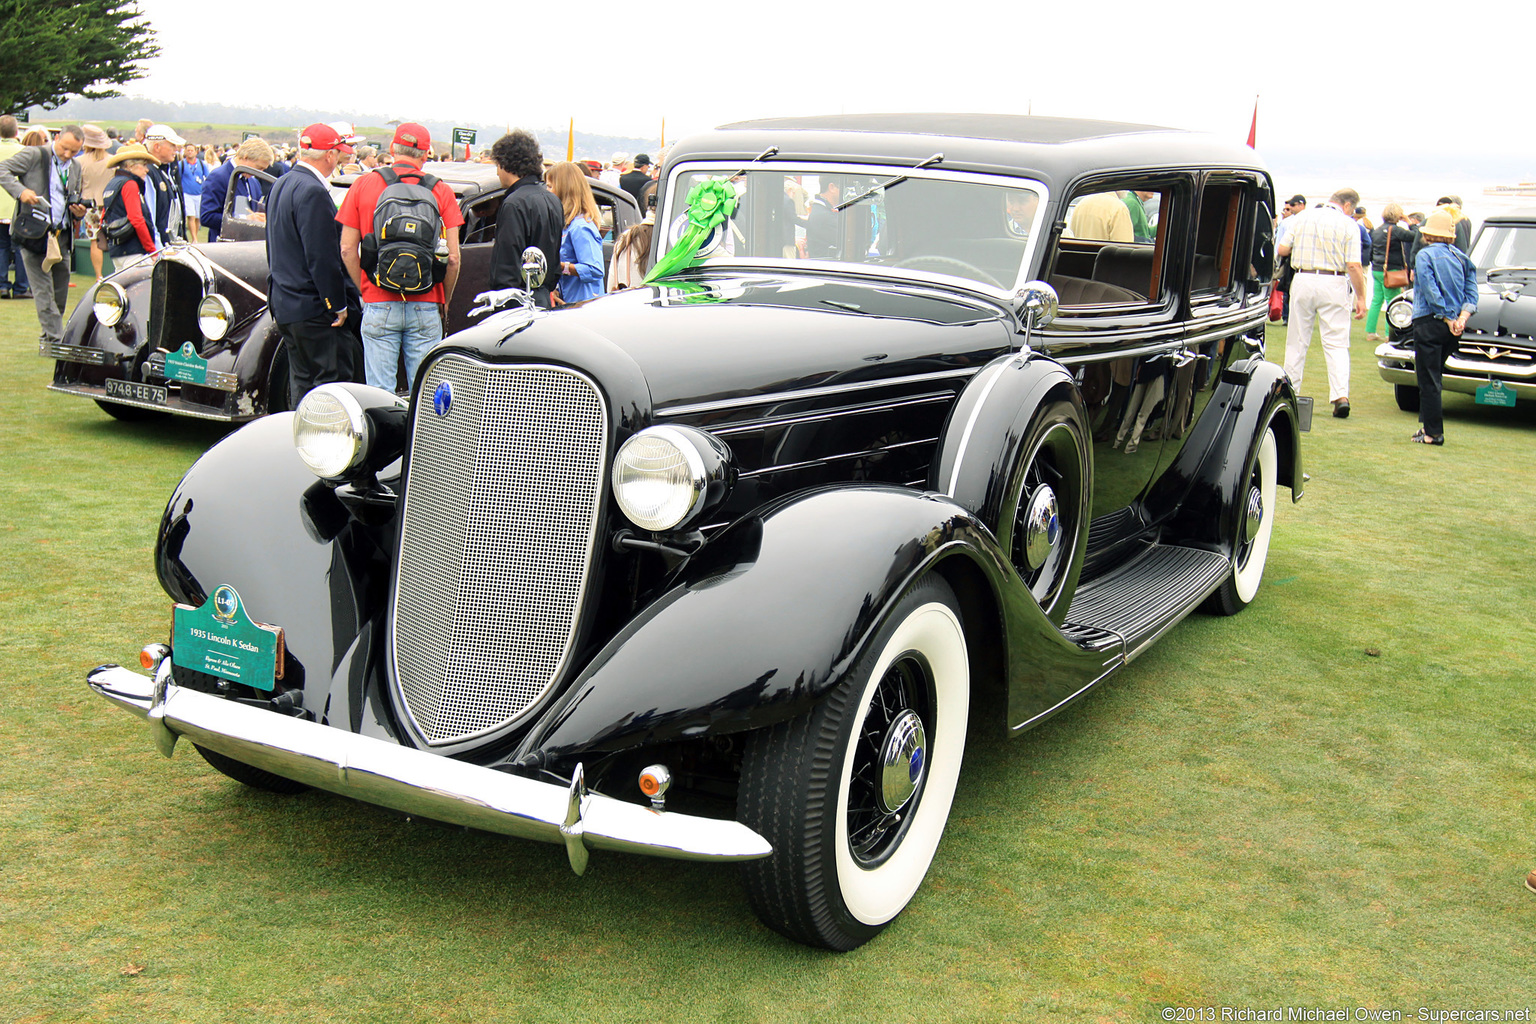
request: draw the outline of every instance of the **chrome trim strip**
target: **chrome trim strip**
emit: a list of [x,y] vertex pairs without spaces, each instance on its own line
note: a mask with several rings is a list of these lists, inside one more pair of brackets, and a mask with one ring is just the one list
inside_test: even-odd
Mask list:
[[572,788],[515,775],[241,704],[167,683],[158,701],[155,680],[121,667],[107,664],[87,673],[87,685],[100,696],[147,721],[153,706],[173,742],[177,736],[245,763],[318,788],[410,814],[512,836],[563,845],[576,861],[571,839],[587,849],[605,849],[687,860],[728,862],[762,858],[773,852],[768,841],[740,822],[655,810],[588,791],[579,800],[579,823],[568,823]]
[[740,471],[737,479],[750,479],[768,475],[863,458],[918,447],[932,447],[937,443],[938,438],[921,438],[887,445],[879,448],[844,452],[822,456],[814,459],[790,463],[780,463],[753,470]]
[[733,423],[709,431],[714,437],[723,438],[776,428],[831,421],[867,413],[888,412],[913,406],[946,403],[954,401],[954,394],[948,390],[905,397],[889,401],[846,406],[813,412],[782,417],[766,417]]
[[158,404],[125,399],[120,397],[107,395],[103,389],[90,387],[85,385],[60,385],[50,382],[47,386],[47,390],[78,397],[128,406],[193,418],[225,423],[234,422],[237,417],[230,414],[221,414],[191,409],[177,403]]
[[980,371],[974,368],[961,369],[887,378],[873,381],[815,387],[799,390],[663,407],[655,409],[655,415],[668,417],[694,415],[713,412],[844,394],[850,394],[865,390],[932,381],[968,378]]
[[1085,694],[1124,665],[1128,661],[1123,652],[1123,638],[1121,638],[1121,649],[1114,652],[1104,663],[1104,671],[1079,689],[1055,704],[1024,721],[1010,726],[1010,732],[1019,732],[1050,716]]
[[146,364],[155,371],[156,376],[151,376],[151,381],[158,380],[168,384],[184,385],[189,384],[194,387],[203,387],[233,393],[239,389],[239,377],[232,373],[210,370],[206,371],[205,382],[201,384],[172,379],[165,376],[163,359],[158,361],[152,360]]
[[40,341],[38,355],[43,358],[89,365],[104,365],[108,359],[107,354],[102,350],[88,347]]
[[202,257],[212,269],[259,299],[265,304],[268,300],[267,294],[258,290],[233,273],[202,252]]
[[[943,493],[953,498],[960,473],[964,463],[964,456],[975,425],[991,392],[1000,380],[1004,372],[1027,359],[1029,353],[1022,352],[1012,358],[994,366],[992,378],[983,385],[983,389],[973,406],[962,432],[953,462],[953,471]],[[986,373],[985,369],[979,372]]]

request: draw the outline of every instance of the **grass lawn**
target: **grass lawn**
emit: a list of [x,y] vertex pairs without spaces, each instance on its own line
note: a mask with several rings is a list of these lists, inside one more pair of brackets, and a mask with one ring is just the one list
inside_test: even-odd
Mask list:
[[[165,761],[140,723],[86,692],[83,672],[102,661],[134,663],[141,644],[166,636],[170,609],[150,566],[154,531],[171,486],[221,429],[190,421],[120,424],[89,402],[45,391],[52,364],[37,358],[32,304],[0,301],[0,1001],[0,1022],[255,1022],[1163,1020],[1166,1006],[1254,1008],[1398,1009],[1523,1008],[1535,1002],[1536,898],[1521,883],[1536,861],[1536,732],[1531,693],[1536,407],[1494,410],[1449,397],[1444,449],[1409,445],[1415,418],[1397,409],[1356,323],[1351,419],[1329,418],[1325,401],[1306,440],[1307,498],[1283,508],[1258,602],[1233,620],[1193,616],[1095,696],[1015,741],[976,725],[949,830],[927,882],[908,911],[878,940],[847,956],[794,947],[755,922],[732,869],[595,852],[585,879],[571,875],[562,849],[416,822],[323,793],[274,798],[225,780],[185,747]],[[1305,392],[1326,386],[1320,345],[1314,343]]]

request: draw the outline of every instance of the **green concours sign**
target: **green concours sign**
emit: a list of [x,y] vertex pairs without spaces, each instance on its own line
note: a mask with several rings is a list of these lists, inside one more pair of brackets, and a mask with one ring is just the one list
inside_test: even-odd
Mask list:
[[475,130],[457,127],[452,129],[452,143],[455,147],[462,146],[472,146],[476,143],[477,131]]
[[1514,407],[1516,403],[1516,395],[1514,390],[1505,386],[1503,382],[1495,380],[1486,385],[1479,386],[1475,392],[1475,403],[1489,405],[1505,407]]
[[178,604],[173,611],[172,654],[175,664],[184,668],[217,676],[265,691],[273,691],[282,639],[281,628],[253,622],[247,615],[237,591],[227,585],[219,585],[201,607]]
[[197,354],[196,350],[191,342],[185,342],[179,350],[167,353],[165,363],[165,375],[168,380],[202,385],[206,383],[208,362]]

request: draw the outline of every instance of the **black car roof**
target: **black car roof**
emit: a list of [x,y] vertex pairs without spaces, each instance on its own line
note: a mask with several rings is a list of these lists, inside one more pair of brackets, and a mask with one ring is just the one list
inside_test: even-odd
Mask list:
[[1214,167],[1265,170],[1253,150],[1208,134],[1156,126],[1071,118],[969,113],[876,113],[774,118],[737,122],[680,140],[669,155],[669,163],[684,159],[750,160],[771,147],[779,149],[771,158],[912,164],[943,151],[945,167],[989,172],[1022,173],[1060,184],[1088,171],[1143,167]]
[[[495,165],[475,162],[444,162],[424,162],[423,170],[447,183],[459,198],[473,197],[500,187]],[[602,193],[613,201],[626,201],[631,205],[635,205],[631,196],[626,192],[598,180],[589,179],[589,183],[595,192]],[[332,179],[331,184],[349,188],[362,174],[348,174]]]

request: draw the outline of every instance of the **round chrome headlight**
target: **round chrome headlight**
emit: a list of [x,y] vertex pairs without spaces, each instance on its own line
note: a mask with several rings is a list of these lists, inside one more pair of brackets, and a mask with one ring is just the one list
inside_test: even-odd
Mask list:
[[201,333],[210,341],[218,341],[226,335],[233,321],[234,314],[231,304],[223,295],[211,294],[202,299],[198,307],[198,322]]
[[97,321],[104,326],[112,326],[118,323],[127,312],[128,300],[126,294],[120,286],[110,281],[104,281],[96,286],[92,302],[92,310]]
[[309,392],[300,402],[295,414],[293,426],[294,443],[299,456],[319,478],[332,480],[340,478],[363,463],[371,441],[369,423],[358,400],[342,385],[331,384],[320,386]]
[[615,497],[625,516],[639,528],[654,532],[667,531],[686,524],[725,494],[730,479],[729,452],[722,443],[703,431],[688,427],[654,426],[635,434],[622,445],[613,461],[612,480]]
[[1388,306],[1387,315],[1388,322],[1394,327],[1400,329],[1406,329],[1412,325],[1412,304],[1410,300],[1400,296],[1392,301]]

